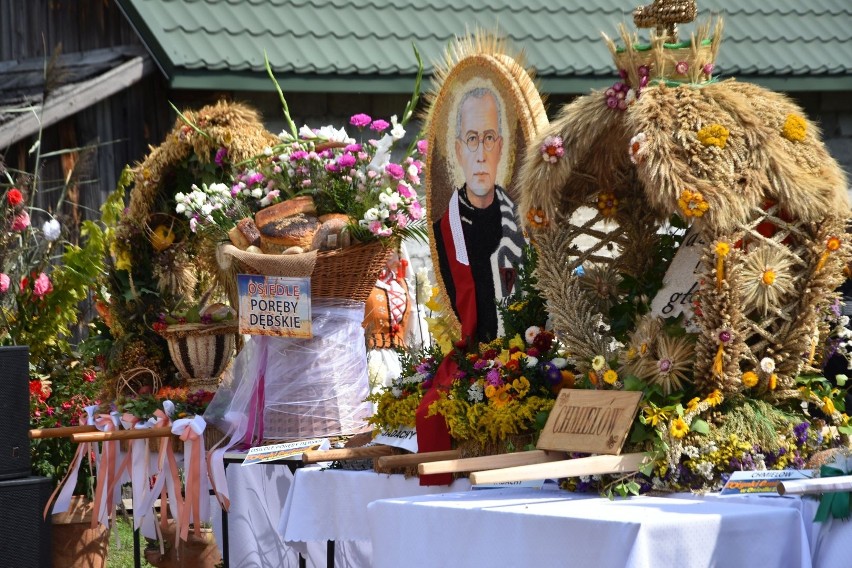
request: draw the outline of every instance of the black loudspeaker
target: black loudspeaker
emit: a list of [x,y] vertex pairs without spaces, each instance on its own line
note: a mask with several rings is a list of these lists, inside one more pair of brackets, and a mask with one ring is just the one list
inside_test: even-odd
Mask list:
[[29,437],[29,375],[28,348],[24,346],[0,347],[0,480],[27,477],[31,472],[31,461]]
[[31,476],[26,478],[0,481],[0,568],[48,568],[52,567],[51,552],[51,516],[43,520],[43,510],[50,496],[53,486],[51,480],[45,477]]

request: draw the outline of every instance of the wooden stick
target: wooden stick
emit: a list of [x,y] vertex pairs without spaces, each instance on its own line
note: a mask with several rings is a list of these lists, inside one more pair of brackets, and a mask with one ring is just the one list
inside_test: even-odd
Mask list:
[[409,454],[382,456],[377,459],[377,466],[380,468],[395,468],[412,466],[432,461],[459,459],[460,454],[460,450],[441,451]]
[[302,457],[303,463],[308,464],[329,461],[341,461],[348,460],[372,458],[391,455],[396,451],[392,446],[378,445],[369,446],[328,450],[324,451],[318,450],[303,452]]
[[506,454],[492,455],[442,461],[435,461],[431,463],[422,463],[418,468],[418,473],[422,475],[446,473],[467,472],[497,469],[562,460],[566,458],[565,452],[554,452],[543,450],[533,450]]
[[70,437],[72,434],[97,431],[96,426],[83,425],[81,426],[75,426],[39,429],[33,429],[29,430],[29,439],[41,439],[65,437]]
[[125,430],[121,430],[106,432],[99,431],[74,434],[71,437],[72,442],[80,443],[87,442],[97,442],[115,440],[124,440],[166,437],[172,435],[170,427],[154,427],[156,428]]
[[583,476],[637,471],[648,458],[645,453],[634,453],[618,456],[604,455],[508,468],[470,473],[471,484],[491,484],[508,482]]

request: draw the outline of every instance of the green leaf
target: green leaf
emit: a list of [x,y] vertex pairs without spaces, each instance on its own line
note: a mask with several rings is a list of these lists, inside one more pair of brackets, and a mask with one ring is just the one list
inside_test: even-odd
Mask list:
[[700,434],[707,435],[710,433],[710,429],[709,424],[705,421],[701,419],[695,418],[690,427],[692,431]]
[[640,379],[634,375],[628,375],[624,380],[624,390],[629,391],[641,391],[645,388],[645,383]]

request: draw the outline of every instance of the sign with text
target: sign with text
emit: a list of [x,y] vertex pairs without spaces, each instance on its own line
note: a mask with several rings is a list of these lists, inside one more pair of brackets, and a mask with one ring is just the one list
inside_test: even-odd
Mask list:
[[243,334],[278,336],[294,338],[312,338],[310,278],[295,278],[271,276],[238,274],[239,305],[239,332]]
[[245,458],[242,464],[244,466],[259,463],[283,460],[301,460],[301,457],[304,452],[314,450],[324,450],[330,447],[328,439],[312,439],[307,440],[255,447],[251,448]]
[[537,444],[538,449],[618,455],[632,426],[642,395],[640,391],[601,391],[570,389],[562,389],[559,394]]
[[416,430],[413,428],[399,428],[389,431],[383,431],[373,439],[374,443],[400,448],[408,451],[412,453],[418,453],[418,448]]
[[693,317],[693,300],[699,288],[698,278],[696,274],[700,267],[700,261],[705,243],[693,227],[687,232],[664,276],[662,287],[653,299],[651,305],[651,313],[662,318],[676,317],[683,314],[688,331]]
[[801,479],[812,479],[815,473],[811,470],[758,470],[756,471],[734,471],[721,490],[721,495],[742,494],[763,494],[778,495],[777,488],[779,482]]

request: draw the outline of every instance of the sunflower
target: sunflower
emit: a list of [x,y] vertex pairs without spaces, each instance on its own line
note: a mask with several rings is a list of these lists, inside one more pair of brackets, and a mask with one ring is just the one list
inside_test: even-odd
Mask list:
[[760,245],[745,255],[741,273],[742,279],[743,303],[747,310],[757,310],[765,317],[771,310],[779,308],[783,300],[791,295],[794,291],[794,283],[792,275],[792,263],[787,252],[780,248],[767,245]]
[[670,432],[673,437],[679,439],[683,438],[689,431],[689,427],[686,423],[682,418],[678,417],[671,422],[670,427]]

